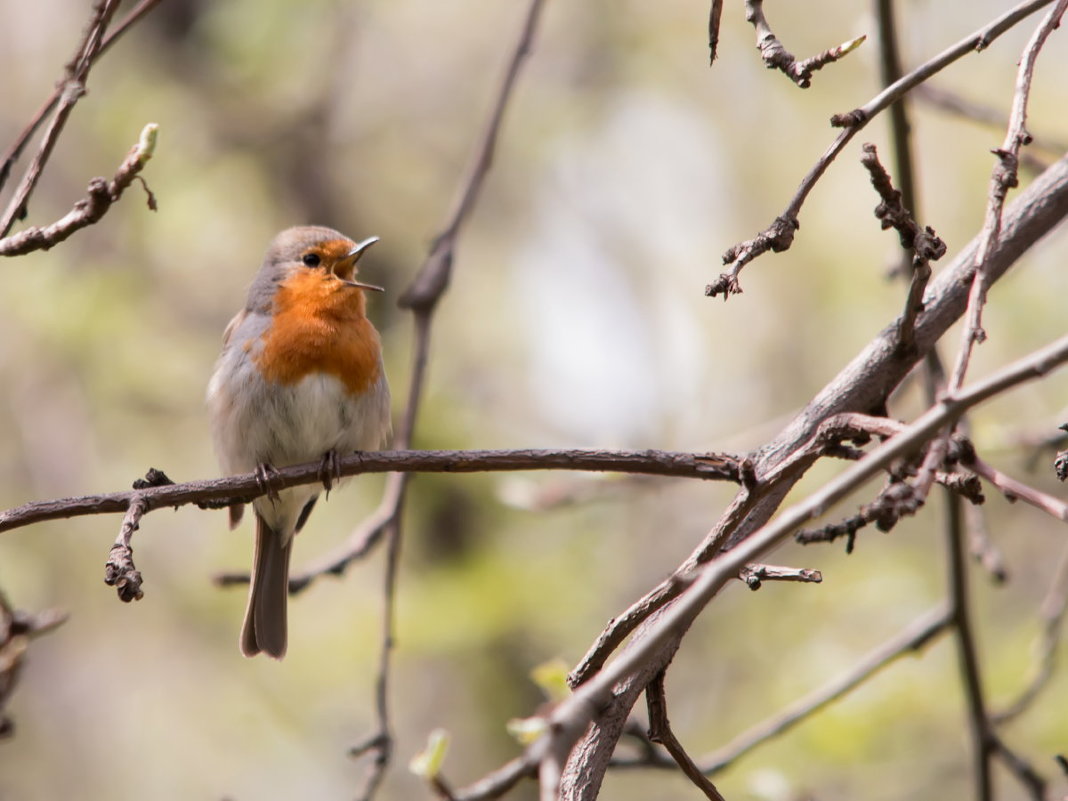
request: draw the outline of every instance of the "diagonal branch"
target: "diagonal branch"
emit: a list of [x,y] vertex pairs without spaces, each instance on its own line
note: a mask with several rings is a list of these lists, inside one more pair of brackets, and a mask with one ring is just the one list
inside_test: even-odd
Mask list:
[[[0,190],[4,186],[11,170],[34,134],[59,101],[64,89],[64,83],[59,81],[52,94],[42,105],[5,154],[0,159]],[[142,0],[139,4],[126,15],[103,39],[96,54],[97,60],[134,24],[162,0]]]
[[119,0],[100,0],[94,5],[91,19],[83,38],[66,68],[59,92],[59,99],[50,124],[44,134],[40,147],[0,219],[0,237],[7,235],[15,221],[26,217],[28,201],[35,187],[74,106],[86,92],[86,84],[89,73],[100,51],[104,33],[119,4]]
[[710,298],[721,294],[725,297],[741,292],[738,276],[746,264],[768,251],[780,252],[791,247],[794,232],[799,227],[798,216],[810,192],[851,138],[876,115],[897,101],[908,92],[963,56],[984,49],[995,39],[1021,21],[1053,0],[1027,0],[931,59],[887,87],[863,106],[850,112],[832,117],[832,124],[843,129],[803,179],[786,208],[767,229],[753,238],[733,246],[724,253],[722,261],[730,267],[704,290]]
[[[887,441],[803,501],[781,512],[776,519],[700,568],[696,580],[669,608],[663,609],[625,651],[558,705],[551,715],[549,731],[530,748],[532,758],[558,760],[561,753],[569,753],[596,717],[603,714],[606,707],[620,702],[620,684],[648,672],[662,649],[671,645],[723,586],[748,562],[757,561],[808,520],[824,512],[880,472],[895,459],[916,450],[973,407],[1025,381],[1044,376],[1068,360],[1068,335],[1012,364],[987,379],[941,400],[897,436]],[[591,781],[588,764],[581,772],[584,797],[596,792],[600,781]],[[542,762],[543,782],[561,779]],[[560,786],[542,786],[542,793],[560,794]],[[567,772],[569,783],[575,774]]]
[[149,209],[156,210],[155,198],[139,174],[154,152],[158,127],[155,123],[150,123],[143,129],[138,142],[129,152],[110,181],[97,177],[89,183],[87,196],[76,203],[70,212],[56,222],[43,227],[34,226],[0,239],[0,256],[18,256],[42,249],[46,250],[65,240],[75,232],[98,221],[122,195],[135,179],[141,180],[148,195]]

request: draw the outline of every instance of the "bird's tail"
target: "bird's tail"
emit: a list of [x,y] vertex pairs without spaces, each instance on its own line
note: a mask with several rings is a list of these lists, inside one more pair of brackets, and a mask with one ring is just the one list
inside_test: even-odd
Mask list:
[[262,652],[280,660],[285,655],[287,646],[287,605],[289,564],[293,537],[284,544],[282,534],[271,529],[257,512],[255,549],[249,596],[241,634],[240,646],[243,654],[248,658]]

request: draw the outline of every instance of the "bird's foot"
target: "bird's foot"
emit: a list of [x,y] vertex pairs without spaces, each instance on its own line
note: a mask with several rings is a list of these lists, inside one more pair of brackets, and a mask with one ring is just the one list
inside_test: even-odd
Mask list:
[[335,482],[341,481],[341,470],[340,459],[336,450],[332,449],[324,453],[320,464],[318,476],[326,492],[327,498]]
[[278,485],[279,481],[279,472],[270,464],[265,462],[257,465],[255,472],[257,483],[261,492],[266,495],[271,502],[275,503],[280,500],[279,489]]

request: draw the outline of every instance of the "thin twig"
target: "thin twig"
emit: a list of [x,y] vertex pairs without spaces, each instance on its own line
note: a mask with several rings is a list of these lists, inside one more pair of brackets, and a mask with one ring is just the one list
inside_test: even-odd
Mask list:
[[52,631],[67,620],[67,614],[58,610],[46,610],[32,615],[13,608],[4,594],[0,591],[0,741],[14,733],[14,723],[5,713],[5,708],[16,688],[31,640]]
[[798,215],[810,192],[845,146],[871,119],[918,85],[963,56],[984,49],[995,39],[1020,21],[1053,0],[1027,0],[987,25],[937,55],[887,87],[864,105],[850,112],[832,117],[832,124],[844,128],[803,179],[786,208],[767,229],[751,239],[733,246],[723,254],[723,263],[731,267],[705,288],[705,295],[712,297],[721,294],[725,297],[741,292],[738,276],[746,264],[767,251],[780,252],[789,248],[799,224]]
[[[771,717],[755,725],[718,750],[700,760],[701,771],[707,775],[713,775],[726,769],[756,748],[793,728],[871,679],[883,669],[902,657],[921,651],[942,634],[950,624],[951,618],[948,608],[944,606],[933,609],[914,621],[897,635],[866,654],[845,673],[797,700]],[[633,762],[616,762],[617,767],[670,767],[671,763],[654,751]]]
[[[918,198],[915,189],[915,173],[911,142],[911,128],[908,117],[907,98],[902,96],[891,104],[888,110],[896,174],[900,188],[902,205],[915,216],[919,216]],[[875,0],[881,84],[885,87],[891,85],[901,78],[904,72],[894,16],[894,0]]]
[[1003,739],[995,733],[991,733],[993,755],[999,758],[1009,771],[1027,790],[1032,801],[1047,801],[1046,788],[1047,783],[1045,778],[1026,760],[1007,746]]
[[661,670],[646,689],[647,706],[649,714],[649,727],[648,736],[650,741],[660,744],[667,750],[680,769],[705,796],[713,801],[726,801],[715,786],[704,774],[688,754],[673,732],[668,718],[665,685],[665,672]]
[[[432,317],[450,281],[455,250],[460,230],[473,209],[490,169],[504,116],[522,65],[531,50],[543,6],[543,0],[530,0],[518,41],[514,47],[496,98],[443,230],[435,239],[430,252],[418,273],[401,296],[399,304],[414,311],[415,335],[415,353],[410,377],[408,402],[397,441],[398,447],[410,449],[422,396],[429,353]],[[407,472],[389,480],[385,497],[394,500],[392,508],[383,514],[385,521],[379,532],[385,535],[389,544],[384,579],[384,602],[379,668],[376,684],[377,735],[374,739],[380,743],[377,755],[367,774],[361,798],[370,799],[378,788],[388,767],[392,744],[387,699],[392,650],[396,579],[401,533],[401,512],[410,476]],[[340,561],[346,564],[354,557],[344,555]]]
[[[64,81],[59,81],[52,94],[42,105],[5,154],[0,159],[0,190],[4,186],[12,168],[27,144],[49,113],[51,113],[64,91]],[[143,0],[125,16],[102,41],[96,53],[97,60],[110,48],[112,44],[149,11],[162,0]]]
[[[89,183],[86,197],[76,203],[70,212],[60,219],[44,227],[33,226],[6,237],[0,239],[0,256],[19,256],[41,249],[46,250],[65,240],[75,232],[98,221],[122,195],[135,179],[143,180],[139,174],[154,152],[158,127],[155,123],[150,123],[143,129],[138,142],[133,146],[110,181],[97,177]],[[144,183],[150,209],[156,210],[155,197]]]
[[911,280],[904,311],[899,322],[899,341],[901,348],[915,349],[915,321],[923,306],[923,297],[931,272],[930,262],[942,258],[947,250],[945,242],[937,236],[934,229],[929,226],[921,228],[903,201],[903,192],[894,188],[890,177],[879,161],[874,144],[866,143],[863,147],[862,165],[868,170],[872,185],[880,196],[881,200],[874,213],[884,231],[890,227],[897,231],[902,247],[911,257]]
[[35,187],[74,106],[86,92],[86,84],[89,73],[99,53],[104,33],[119,4],[119,0],[100,0],[93,7],[91,18],[81,42],[66,67],[58,102],[50,124],[46,130],[38,151],[0,219],[0,238],[7,235],[15,221],[26,217],[28,201]]
[[972,451],[962,463],[971,470],[994,486],[1010,501],[1021,500],[1061,521],[1068,522],[1068,504],[1057,498],[1032,487],[1009,476],[983,460]]
[[[913,97],[933,108],[956,115],[983,125],[1004,130],[1008,127],[1009,121],[1005,113],[991,105],[980,103],[939,86],[928,83],[917,87],[913,93]],[[1032,140],[1029,147],[1046,151],[1055,154],[1062,154],[1068,151],[1068,142],[1042,135],[1032,134]],[[1025,154],[1021,153],[1021,165]]]
[[859,46],[867,38],[862,36],[827,50],[811,58],[799,61],[786,49],[772,31],[763,11],[763,0],[745,0],[745,20],[753,25],[756,33],[757,47],[767,68],[780,70],[800,88],[808,88],[811,84],[812,73],[831,63],[840,59]]
[[947,495],[945,499],[948,587],[949,600],[967,713],[968,731],[971,739],[975,792],[978,801],[991,801],[992,795],[991,758],[993,754],[992,729],[987,711],[971,617],[972,613],[969,601],[967,553],[959,498]]
[[143,597],[141,572],[137,570],[133,560],[132,535],[140,528],[140,521],[149,508],[148,504],[141,492],[135,491],[131,499],[122,523],[118,537],[111,549],[105,570],[105,583],[116,588],[119,597],[124,603],[139,600]]
[[1031,139],[1026,127],[1028,101],[1037,57],[1050,33],[1059,26],[1061,18],[1068,7],[1068,0],[1058,0],[1034,32],[1025,48],[1018,69],[1008,129],[1002,146],[994,151],[997,161],[991,176],[988,202],[983,226],[981,243],[975,258],[975,266],[968,306],[967,322],[962,334],[961,346],[948,385],[951,392],[962,385],[974,346],[984,341],[986,336],[982,323],[982,313],[990,283],[987,268],[988,255],[997,245],[1000,236],[1004,204],[1009,190],[1017,186],[1019,157],[1022,146],[1030,143]]
[[1027,711],[1053,676],[1062,632],[1062,626],[1068,606],[1068,545],[1062,551],[1053,579],[1040,608],[1039,614],[1042,630],[1031,678],[1017,697],[1002,710],[992,715],[992,721],[996,724],[1005,724]]
[[723,0],[711,0],[708,28],[708,43],[710,54],[709,63],[710,67],[716,59],[720,34],[720,26],[723,4]]
[[804,583],[821,583],[823,579],[822,574],[819,570],[808,568],[796,568],[760,563],[754,563],[745,566],[738,577],[753,590],[760,589],[763,581],[797,582]]
[[1008,580],[1009,573],[1004,556],[992,540],[986,522],[986,518],[981,507],[974,504],[968,504],[964,509],[965,522],[968,535],[968,549],[972,558],[979,563],[997,584],[1002,584]]

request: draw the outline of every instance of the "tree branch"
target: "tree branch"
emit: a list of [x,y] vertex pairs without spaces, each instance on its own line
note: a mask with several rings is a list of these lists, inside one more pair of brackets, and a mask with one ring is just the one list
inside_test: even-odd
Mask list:
[[[664,665],[662,654],[674,652],[679,637],[730,578],[738,573],[748,562],[757,561],[810,518],[818,516],[880,472],[893,460],[915,451],[972,407],[1020,383],[1044,376],[1068,359],[1068,335],[1016,362],[987,379],[941,400],[897,436],[882,444],[803,501],[781,512],[774,520],[699,568],[695,582],[669,607],[662,610],[629,645],[627,649],[557,706],[550,718],[549,732],[530,748],[537,757],[569,752],[595,720],[604,720],[610,709],[613,716],[630,701],[630,692],[646,685]],[[559,794],[563,798],[590,798],[597,794],[603,774],[599,759],[591,760],[591,750],[599,744],[589,739],[599,731],[587,735],[578,760],[569,760],[560,785],[541,790]],[[606,737],[617,736],[615,723]]]
[[737,277],[746,264],[769,250],[780,252],[789,248],[798,225],[798,215],[808,195],[847,143],[875,116],[917,86],[953,62],[970,53],[984,49],[995,39],[1020,21],[1053,0],[1027,0],[989,24],[955,44],[887,87],[863,106],[845,114],[832,116],[832,125],[844,128],[806,175],[786,208],[767,229],[751,239],[733,246],[723,254],[723,263],[731,267],[705,288],[705,295],[712,297],[723,294],[725,298],[741,291]]
[[89,73],[100,51],[103,35],[119,4],[119,0],[99,0],[93,7],[92,15],[82,40],[66,68],[59,92],[58,104],[51,122],[44,135],[38,151],[0,219],[0,238],[7,235],[15,221],[26,217],[28,201],[74,106],[86,92],[86,84]]
[[[12,168],[22,153],[27,143],[43,122],[46,116],[52,112],[64,91],[65,82],[59,81],[51,96],[46,100],[0,160],[0,190],[4,186]],[[105,37],[96,53],[97,60],[135,23],[160,2],[160,0],[143,0],[113,28]]]
[[[142,180],[139,174],[154,152],[158,128],[157,124],[151,123],[144,127],[138,141],[129,152],[110,181],[98,177],[90,180],[87,196],[76,203],[70,212],[56,222],[43,227],[32,226],[0,240],[0,256],[18,256],[42,249],[46,250],[65,240],[75,232],[98,221],[121,196],[136,178]],[[155,197],[144,183],[149,209],[156,210]]]
[[1038,55],[1050,33],[1059,26],[1061,18],[1068,7],[1068,0],[1058,0],[1034,32],[1025,49],[1019,65],[1008,129],[1002,147],[993,151],[998,160],[991,176],[988,202],[981,237],[981,243],[975,258],[975,268],[968,305],[968,322],[962,333],[962,342],[948,385],[951,392],[962,384],[974,345],[983,342],[986,337],[982,324],[982,313],[990,283],[987,273],[987,261],[990,251],[996,246],[1000,234],[1003,209],[1009,190],[1018,186],[1018,169],[1020,149],[1032,139],[1026,129],[1027,109],[1034,70]]

